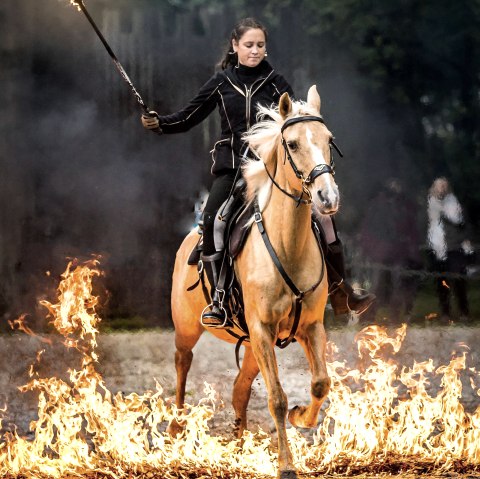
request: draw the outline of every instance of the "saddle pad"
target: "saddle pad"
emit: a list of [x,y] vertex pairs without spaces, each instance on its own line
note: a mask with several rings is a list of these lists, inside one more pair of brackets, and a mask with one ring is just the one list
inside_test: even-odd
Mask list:
[[189,256],[187,261],[188,265],[197,265],[200,259],[202,250],[203,250],[203,246],[202,241],[203,237],[200,235],[198,241],[192,250]]
[[246,227],[247,223],[250,221],[254,214],[254,209],[253,204],[248,204],[241,212],[236,220],[231,232],[229,240],[229,253],[232,258],[234,258],[238,255],[242,248],[244,244],[251,227]]
[[[249,231],[250,231],[250,227],[245,227],[254,214],[254,210],[253,205],[248,205],[238,211],[237,215],[234,215],[231,220],[234,225],[230,224],[227,230],[229,232],[228,251],[229,255],[233,258],[235,258],[241,250],[243,246]],[[202,237],[201,235],[198,241],[192,250],[187,261],[189,265],[197,265],[201,257],[201,254],[203,250]]]

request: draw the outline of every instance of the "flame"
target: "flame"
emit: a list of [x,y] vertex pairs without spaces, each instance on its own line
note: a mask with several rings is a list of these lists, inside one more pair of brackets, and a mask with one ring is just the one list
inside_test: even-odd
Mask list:
[[70,0],[70,5],[74,6],[76,7],[78,11],[82,11],[81,10],[79,3],[82,0]]
[[18,318],[12,321],[8,321],[9,324],[12,329],[17,329],[27,334],[27,335],[34,336],[40,339],[40,341],[44,342],[48,344],[52,344],[50,339],[41,337],[32,331],[32,329],[27,325],[26,320],[26,315],[23,315]]
[[442,280],[442,286],[448,289],[450,289],[450,287],[446,281],[444,280]]
[[[98,298],[92,294],[94,278],[100,275],[97,260],[80,265],[69,264],[58,287],[58,303],[41,302],[65,347],[73,348],[79,359],[78,368],[69,370],[68,379],[43,378],[31,370],[31,381],[20,390],[38,392],[38,418],[30,424],[33,440],[20,437],[16,432],[5,434],[0,445],[0,476],[53,478],[107,476],[115,478],[166,477],[170,478],[203,477],[261,478],[276,475],[276,455],[268,434],[246,432],[241,442],[209,434],[209,421],[216,412],[215,391],[206,383],[204,400],[181,411],[164,399],[161,386],[157,383],[155,390],[127,395],[110,393],[97,369],[98,357],[96,353],[99,319],[96,310]],[[462,386],[460,374],[466,367],[466,352],[452,358],[449,364],[435,367],[432,359],[414,363],[412,367],[400,366],[393,359],[401,346],[407,330],[405,324],[390,334],[385,327],[369,326],[357,334],[358,362],[355,368],[348,366],[345,361],[335,360],[338,350],[331,342],[327,348],[331,359],[328,364],[332,385],[323,420],[310,443],[294,428],[287,430],[298,471],[307,474],[351,474],[363,472],[454,472],[477,471],[480,464],[480,407],[473,413],[467,413],[461,404]],[[185,432],[176,440],[163,431],[173,418],[185,425]],[[474,368],[469,368],[471,387],[480,395],[473,376],[479,376]],[[439,382],[438,394],[431,395],[433,381]]]

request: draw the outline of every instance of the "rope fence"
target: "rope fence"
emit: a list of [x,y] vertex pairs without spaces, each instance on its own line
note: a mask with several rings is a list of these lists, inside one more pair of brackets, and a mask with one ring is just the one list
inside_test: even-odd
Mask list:
[[387,271],[400,276],[409,277],[407,276],[417,277],[422,280],[438,278],[452,278],[450,279],[461,278],[471,280],[480,278],[480,265],[473,264],[473,265],[467,267],[467,273],[460,273],[436,271],[431,271],[425,268],[414,269],[395,265],[388,265],[383,263],[371,262],[362,262],[350,261],[347,265],[352,272],[352,277],[363,276],[366,274],[359,275],[358,271]]

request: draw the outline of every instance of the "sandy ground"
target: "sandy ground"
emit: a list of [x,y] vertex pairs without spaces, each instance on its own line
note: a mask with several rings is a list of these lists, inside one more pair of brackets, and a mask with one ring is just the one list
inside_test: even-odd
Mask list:
[[[115,333],[100,335],[98,348],[99,362],[97,369],[101,372],[109,389],[114,393],[118,391],[142,393],[155,387],[155,379],[163,386],[165,399],[174,396],[175,388],[174,349],[174,331],[144,331],[135,333]],[[44,343],[41,338],[31,337],[22,333],[0,336],[0,347],[3,353],[0,368],[0,405],[7,404],[7,410],[4,414],[3,430],[17,428],[20,433],[27,434],[29,422],[36,417],[37,395],[30,392],[22,393],[17,388],[28,381],[28,368],[35,360],[38,351],[45,349],[37,370],[42,377],[58,376],[63,377],[73,357],[61,344],[50,346]],[[194,351],[194,360],[187,385],[187,402],[195,405],[204,395],[204,382],[211,384],[218,394],[219,406],[212,423],[213,430],[220,433],[230,431],[233,420],[233,412],[230,403],[231,388],[237,372],[233,346],[218,340],[206,332],[201,338]],[[400,351],[394,358],[400,364],[408,366],[432,357],[436,366],[448,364],[453,352],[467,351],[467,366],[480,370],[480,328],[457,327],[413,328],[407,329],[407,335]],[[282,384],[288,396],[290,406],[308,401],[310,378],[306,361],[299,344],[293,344],[284,350],[277,350],[277,354]],[[249,408],[250,428],[254,429],[259,426],[266,431],[272,431],[273,423],[268,412],[265,387],[260,375],[255,383]],[[358,328],[352,327],[327,332],[329,338],[338,348],[338,358],[345,359],[354,367],[357,356],[356,346],[353,340]],[[469,411],[480,405],[480,398],[469,385],[468,376],[474,373],[466,371],[462,402]]]

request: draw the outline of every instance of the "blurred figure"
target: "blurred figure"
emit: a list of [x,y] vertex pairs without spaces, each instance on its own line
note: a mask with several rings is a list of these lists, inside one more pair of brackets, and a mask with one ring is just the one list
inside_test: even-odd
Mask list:
[[451,190],[449,183],[445,177],[436,178],[429,190],[427,210],[428,214],[428,230],[427,239],[431,257],[433,270],[441,275],[435,279],[437,292],[441,310],[442,318],[446,320],[451,318],[451,308],[450,301],[451,291],[456,295],[461,320],[467,320],[469,316],[469,306],[467,294],[467,283],[466,278],[467,266],[473,263],[474,253],[472,245],[469,239],[461,205]]
[[[371,278],[373,291],[378,296],[377,307],[387,307],[389,311],[389,320],[393,322],[397,321],[410,320],[419,283],[419,277],[416,271],[422,267],[420,252],[420,236],[416,219],[417,205],[407,197],[399,178],[390,178],[370,203],[361,227],[361,246],[367,260],[372,263]],[[375,319],[376,310],[372,309],[370,314],[361,319],[371,322]]]

